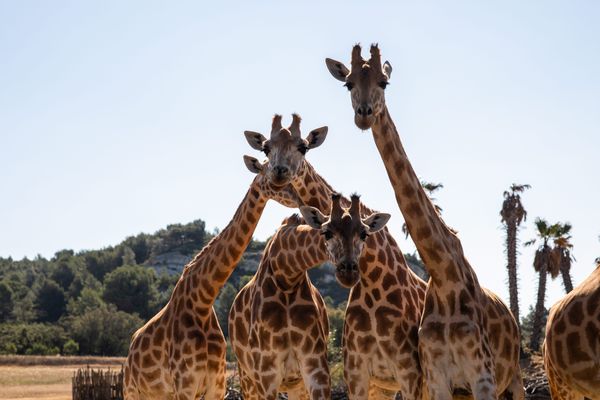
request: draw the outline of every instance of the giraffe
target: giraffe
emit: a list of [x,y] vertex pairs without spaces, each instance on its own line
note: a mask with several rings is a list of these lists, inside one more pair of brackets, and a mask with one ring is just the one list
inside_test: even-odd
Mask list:
[[593,400],[600,400],[600,261],[594,271],[577,287],[554,305],[550,310],[546,328],[546,334],[543,347],[544,363],[553,400],[582,400],[586,397]]
[[245,155],[246,166],[256,175],[230,223],[197,254],[185,267],[173,291],[169,301],[163,308],[133,335],[125,367],[125,399],[131,400],[144,399],[195,399],[204,394],[205,399],[223,399],[225,395],[225,359],[226,343],[212,306],[221,288],[239,261],[248,244],[268,200],[273,199],[290,208],[298,207],[298,196],[290,185],[274,187],[266,177],[267,167],[254,158]]
[[507,307],[496,295],[480,286],[476,274],[465,257],[461,243],[454,231],[447,226],[425,193],[410,163],[385,103],[384,92],[393,69],[387,60],[382,66],[378,45],[371,45],[371,58],[367,62],[362,58],[360,45],[355,45],[352,51],[351,69],[334,59],[326,59],[326,65],[333,76],[344,83],[351,95],[355,124],[362,130],[372,129],[372,133],[394,191],[396,199],[414,242],[430,276],[425,297],[425,306],[419,330],[419,355],[429,395],[432,399],[449,399],[458,391],[468,391],[477,399],[495,399],[506,390],[517,399],[524,399],[524,394],[519,364],[519,336],[517,324]]
[[[375,213],[364,219],[344,213],[340,205],[340,196],[335,194],[327,236],[321,230],[321,224],[315,231],[315,222],[306,224],[296,215],[287,219],[269,242],[255,276],[240,292],[234,301],[229,318],[230,338],[239,363],[244,399],[275,399],[278,392],[288,392],[289,399],[330,399],[330,382],[326,347],[329,330],[325,305],[321,296],[308,277],[307,270],[329,260],[326,247],[337,236],[339,244],[343,240],[356,245],[351,254],[353,262],[358,262],[363,252],[364,242],[360,237],[381,230],[389,218],[389,214]],[[309,207],[300,209],[304,214],[314,210],[322,216],[318,210]],[[358,196],[352,202],[358,212]],[[326,240],[330,233],[332,239]],[[342,247],[334,250],[340,252]]]
[[[351,289],[346,312],[343,336],[344,376],[348,386],[350,399],[381,398],[392,398],[396,391],[401,392],[404,399],[420,399],[422,391],[422,376],[418,359],[417,332],[424,302],[426,284],[409,268],[399,247],[387,228],[366,237],[365,255],[360,263],[333,258],[333,263],[336,267],[336,279],[342,285]],[[328,213],[332,205],[331,197],[334,191],[305,158],[302,163],[290,167],[294,172],[289,181],[298,193],[301,203],[314,207],[323,213]],[[279,155],[288,151],[297,152],[300,134],[300,117],[294,116],[294,135],[273,138],[273,133],[280,129],[280,122],[275,119],[271,139],[267,139],[259,133],[247,131],[247,138],[252,148],[266,152],[270,168],[281,167],[288,170],[288,165],[278,165]],[[361,204],[361,215],[370,215],[374,212]],[[341,201],[346,208],[351,202],[342,197]],[[316,137],[311,131],[306,141]]]

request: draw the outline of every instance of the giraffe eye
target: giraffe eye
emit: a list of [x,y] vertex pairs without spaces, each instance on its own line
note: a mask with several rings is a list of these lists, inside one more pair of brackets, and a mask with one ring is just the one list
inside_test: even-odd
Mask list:
[[354,88],[354,84],[351,82],[347,82],[343,85],[350,91]]
[[386,81],[381,81],[378,85],[383,89],[385,89],[389,83]]
[[331,240],[333,237],[333,233],[331,231],[327,230],[323,232],[323,235],[326,240]]
[[303,155],[305,155],[308,149],[306,145],[304,144],[300,144],[298,147],[298,151]]
[[368,233],[366,231],[362,231],[360,234],[360,239],[364,241],[368,238]]
[[270,152],[270,148],[268,146],[264,146],[263,148],[263,152],[264,152],[266,156],[268,156]]

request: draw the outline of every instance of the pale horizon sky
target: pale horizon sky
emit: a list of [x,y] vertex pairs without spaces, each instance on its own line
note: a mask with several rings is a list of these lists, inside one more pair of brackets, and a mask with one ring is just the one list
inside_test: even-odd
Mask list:
[[[458,231],[468,259],[478,274],[481,284],[499,293],[507,302],[504,236],[499,214],[503,193],[513,182],[533,185],[522,197],[529,217],[519,234],[522,242],[534,237],[534,217],[573,223],[573,283],[578,284],[593,270],[595,257],[600,256],[600,221],[598,167],[600,112],[600,3],[590,1],[564,2],[550,1],[483,3],[474,1],[446,2],[382,2],[375,6],[361,2],[307,2],[297,5],[239,2],[163,4],[159,2],[0,2],[0,228],[0,257],[49,257],[61,249],[94,249],[116,244],[129,235],[159,230],[168,224],[203,219],[209,230],[227,225],[253,177],[243,165],[243,154],[262,157],[248,146],[242,134],[246,129],[268,133],[272,114],[282,113],[287,124],[293,111],[303,116],[302,133],[326,124],[330,132],[323,145],[306,156],[335,189],[346,194],[357,191],[370,207],[393,214],[389,225],[404,252],[414,252],[414,245],[400,233],[403,220],[371,134],[355,128],[348,91],[326,71],[325,56],[348,62],[352,44],[379,42],[383,58],[390,61],[394,69],[385,98],[412,164],[421,179],[445,184],[436,195],[447,223]],[[535,301],[538,280],[531,266],[535,248],[519,249],[521,314]],[[284,217],[294,211],[269,202],[254,236],[260,240],[271,235]],[[549,283],[547,306],[563,296],[562,283],[558,280]]]

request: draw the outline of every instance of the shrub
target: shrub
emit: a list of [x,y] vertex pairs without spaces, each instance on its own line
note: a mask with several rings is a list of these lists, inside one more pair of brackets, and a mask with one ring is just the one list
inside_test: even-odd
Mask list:
[[79,344],[72,339],[69,339],[63,346],[63,354],[66,355],[74,355],[78,354],[79,350]]
[[42,343],[36,342],[37,343],[33,343],[31,347],[26,350],[25,354],[28,355],[55,355],[59,354],[59,350],[58,348],[53,346],[49,347]]
[[12,355],[17,354],[17,347],[14,343],[10,342],[7,342],[3,344],[1,349],[0,350],[0,354],[7,355]]

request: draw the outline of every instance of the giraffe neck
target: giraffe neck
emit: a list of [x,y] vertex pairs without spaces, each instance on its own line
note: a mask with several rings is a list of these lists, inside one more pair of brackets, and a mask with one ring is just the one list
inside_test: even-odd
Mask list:
[[464,258],[462,247],[456,235],[448,228],[425,192],[406,154],[395,126],[386,105],[372,127],[372,133],[377,147],[383,161],[395,194],[397,203],[403,215],[414,243],[432,278],[432,282],[441,285],[450,277],[450,281],[461,278],[470,267]]
[[307,270],[328,261],[328,257],[325,242],[320,231],[303,224],[300,217],[294,215],[286,220],[283,226],[279,229],[272,239],[264,258],[269,264],[270,272],[274,277],[280,289],[285,291],[292,290],[305,279]]
[[314,207],[326,214],[330,212],[331,204],[331,196],[334,190],[317,172],[311,164],[305,160],[302,167],[302,171],[298,174],[298,178],[295,179],[292,184],[302,203],[306,205]]
[[[335,191],[332,187],[314,168],[309,162],[305,160],[299,177],[292,183],[303,205],[308,205],[316,208],[326,215],[330,213],[331,207],[331,196]],[[361,215],[369,215],[374,211],[361,203]],[[342,197],[342,205],[349,208],[350,200],[345,197]]]
[[185,268],[173,292],[172,298],[179,296],[190,298],[200,307],[208,308],[212,306],[219,292],[239,262],[245,250],[252,238],[253,233],[265,207],[268,198],[262,195],[256,177],[235,213],[233,218],[226,227],[203,248]]

